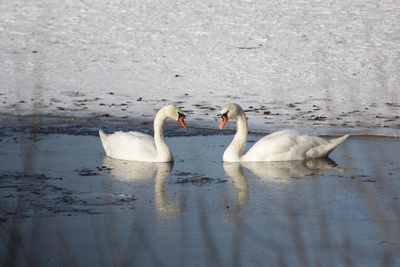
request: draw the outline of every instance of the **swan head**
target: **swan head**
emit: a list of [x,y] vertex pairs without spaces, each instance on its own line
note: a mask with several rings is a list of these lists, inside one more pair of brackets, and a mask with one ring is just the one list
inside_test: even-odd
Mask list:
[[165,116],[173,119],[178,121],[185,129],[189,129],[188,128],[184,120],[185,118],[185,116],[182,110],[175,106],[171,105],[167,106],[166,106],[159,111],[160,112],[164,113]]
[[221,122],[219,126],[219,129],[222,129],[225,125],[229,119],[236,119],[238,115],[244,114],[244,112],[242,108],[237,104],[233,103],[230,103],[223,107],[221,111]]

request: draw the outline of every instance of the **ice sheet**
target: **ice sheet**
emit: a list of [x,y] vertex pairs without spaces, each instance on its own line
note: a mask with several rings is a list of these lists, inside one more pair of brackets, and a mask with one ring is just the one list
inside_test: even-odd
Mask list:
[[134,1],[89,1],[66,0],[61,2],[45,0],[31,1],[2,1],[0,11],[1,52],[0,87],[0,113],[10,115],[39,115],[84,118],[100,117],[123,118],[127,120],[151,121],[156,110],[167,104],[177,104],[188,113],[188,124],[211,127],[219,125],[215,120],[220,108],[230,102],[237,102],[246,110],[251,129],[260,130],[288,127],[301,127],[308,130],[326,126],[331,129],[364,128],[371,134],[387,127],[397,132],[400,127],[399,117],[400,97],[400,2],[364,0],[360,1],[239,1],[205,0],[183,1],[179,0],[159,1],[140,0]]

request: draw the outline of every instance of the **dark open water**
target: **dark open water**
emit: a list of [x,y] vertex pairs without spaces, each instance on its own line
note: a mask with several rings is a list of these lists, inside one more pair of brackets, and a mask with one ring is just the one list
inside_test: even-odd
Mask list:
[[[0,234],[1,266],[24,266],[28,263],[34,266],[89,266],[262,266],[398,266],[400,262],[400,198],[400,141],[394,138],[351,137],[331,154],[330,159],[301,162],[236,164],[222,164],[222,153],[233,137],[203,130],[206,135],[166,137],[167,142],[175,156],[175,164],[136,163],[113,160],[105,157],[99,138],[91,133],[83,131],[76,135],[62,133],[65,129],[27,132],[9,128],[2,131],[0,142]],[[249,145],[260,136],[250,135]]]

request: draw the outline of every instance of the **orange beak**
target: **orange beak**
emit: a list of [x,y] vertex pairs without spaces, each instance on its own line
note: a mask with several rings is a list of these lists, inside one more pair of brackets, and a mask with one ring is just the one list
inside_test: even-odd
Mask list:
[[186,129],[188,129],[188,128],[184,120],[184,117],[183,116],[178,119],[179,122],[182,126],[183,127]]
[[219,126],[219,129],[222,129],[224,127],[228,120],[228,117],[226,116],[222,116],[221,118],[221,122]]

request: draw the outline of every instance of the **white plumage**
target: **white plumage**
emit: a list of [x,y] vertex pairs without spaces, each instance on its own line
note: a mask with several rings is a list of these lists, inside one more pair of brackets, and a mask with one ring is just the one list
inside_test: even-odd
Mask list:
[[275,132],[262,138],[249,149],[247,153],[243,155],[248,133],[247,120],[243,110],[238,104],[228,104],[221,110],[222,120],[219,128],[222,129],[229,119],[235,119],[237,123],[237,131],[231,143],[225,151],[223,157],[223,161],[238,162],[278,161],[283,161],[302,160],[316,158],[327,157],[332,150],[345,140],[350,135],[346,135],[335,139],[328,140],[315,136],[302,135],[298,132],[294,130],[283,130]]
[[169,105],[159,110],[154,120],[154,138],[150,135],[145,134],[138,132],[116,132],[110,135],[105,134],[101,129],[99,133],[102,144],[107,156],[117,159],[134,161],[155,162],[170,162],[174,160],[173,156],[164,139],[162,131],[163,131],[163,124],[168,117],[179,121],[182,126],[187,129],[187,127],[184,121],[185,116],[181,110],[175,106]]

